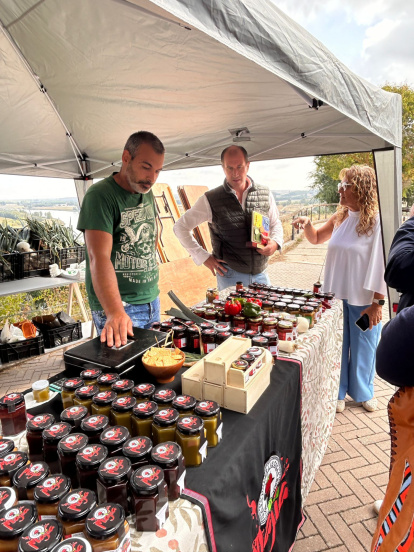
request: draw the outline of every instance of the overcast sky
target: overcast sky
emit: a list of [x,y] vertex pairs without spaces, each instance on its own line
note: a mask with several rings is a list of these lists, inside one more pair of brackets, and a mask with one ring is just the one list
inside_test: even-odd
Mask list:
[[[273,0],[278,7],[304,27],[317,38],[354,72],[360,76],[379,86],[389,83],[414,85],[414,2],[410,0],[324,0]],[[309,173],[313,168],[312,157],[292,160],[282,160],[252,163],[249,172],[256,181],[269,186],[274,190],[303,189],[309,185]],[[1,199],[16,198],[17,189],[21,198],[43,198],[76,196],[73,181],[0,176],[0,195]],[[214,187],[221,183],[223,176],[220,166],[182,171],[164,171],[158,180],[170,184],[174,190],[177,184],[190,184],[195,183]]]

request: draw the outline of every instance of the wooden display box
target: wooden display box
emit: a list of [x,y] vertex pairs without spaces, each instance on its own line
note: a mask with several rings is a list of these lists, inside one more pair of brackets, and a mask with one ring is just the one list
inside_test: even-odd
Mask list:
[[211,400],[217,402],[221,407],[224,406],[224,386],[204,381],[203,384],[203,400]]
[[230,367],[227,373],[227,386],[239,388],[243,389],[246,388],[250,381],[257,376],[266,360],[265,351],[264,349],[262,355],[255,361],[251,365],[248,369],[244,371],[235,369]]
[[225,341],[205,357],[204,362],[204,380],[210,383],[223,386],[227,384],[227,374],[230,368],[232,362],[238,359],[240,355],[244,354],[251,346],[251,339],[232,336]]
[[193,396],[198,400],[202,400],[203,398],[204,361],[204,359],[201,359],[191,367],[186,370],[181,376],[182,386],[182,393]]

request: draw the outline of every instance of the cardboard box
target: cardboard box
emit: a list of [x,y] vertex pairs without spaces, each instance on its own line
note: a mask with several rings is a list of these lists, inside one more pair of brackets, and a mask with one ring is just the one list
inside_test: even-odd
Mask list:
[[232,336],[225,341],[205,357],[204,358],[204,379],[208,382],[224,386],[227,382],[227,373],[231,365],[231,363],[238,359],[239,356],[247,351],[247,349],[251,347],[251,339]]

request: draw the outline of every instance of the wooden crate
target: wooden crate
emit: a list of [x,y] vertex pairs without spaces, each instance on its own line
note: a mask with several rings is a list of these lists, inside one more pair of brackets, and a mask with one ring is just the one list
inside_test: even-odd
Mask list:
[[224,386],[211,383],[204,381],[203,384],[203,400],[211,400],[217,402],[221,407],[224,406]]
[[230,367],[227,373],[227,386],[235,387],[245,389],[252,379],[255,378],[260,371],[266,361],[265,350],[263,349],[262,355],[256,360],[252,364],[246,371],[238,370]]
[[227,374],[232,362],[238,359],[238,357],[247,351],[247,349],[251,347],[251,339],[232,336],[226,340],[204,358],[204,378],[206,382],[224,386],[227,382]]
[[201,359],[195,364],[184,372],[181,377],[182,387],[182,393],[193,396],[198,400],[203,400],[203,390],[204,368],[204,359]]

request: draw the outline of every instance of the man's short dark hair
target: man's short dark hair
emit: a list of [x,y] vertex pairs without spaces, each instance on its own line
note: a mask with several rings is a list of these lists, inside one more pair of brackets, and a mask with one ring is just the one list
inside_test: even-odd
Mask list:
[[131,135],[128,139],[123,150],[127,150],[130,154],[132,159],[134,159],[137,153],[138,148],[143,144],[147,144],[151,146],[156,153],[161,154],[165,154],[165,149],[163,144],[159,138],[152,133],[147,131],[140,131]]
[[246,163],[249,163],[248,154],[245,148],[241,146],[235,145],[230,145],[223,150],[221,154],[221,162],[223,165],[224,159],[224,157],[227,151],[231,148],[237,148],[242,152]]

